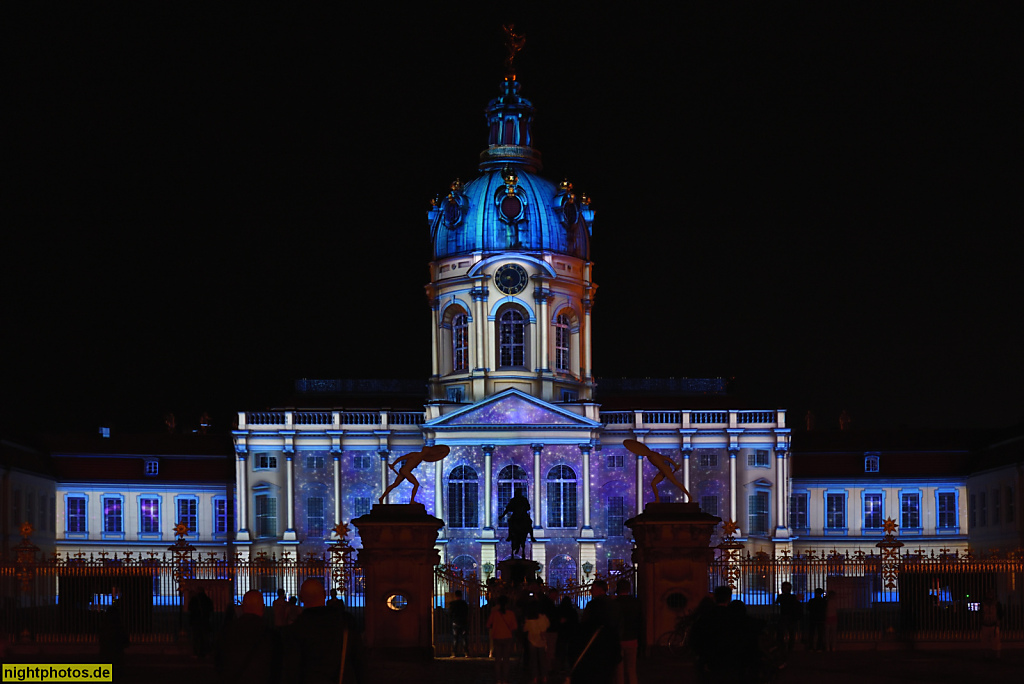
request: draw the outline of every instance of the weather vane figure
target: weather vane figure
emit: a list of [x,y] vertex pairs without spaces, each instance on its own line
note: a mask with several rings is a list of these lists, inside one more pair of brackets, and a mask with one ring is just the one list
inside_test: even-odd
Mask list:
[[510,24],[502,26],[506,36],[505,44],[508,52],[505,61],[506,74],[509,76],[515,76],[514,60],[516,56],[524,47],[526,40],[525,35],[514,33],[514,24]]
[[660,502],[657,486],[663,480],[667,479],[682,491],[687,500],[690,500],[690,494],[683,484],[677,478],[674,471],[678,469],[678,465],[668,457],[652,450],[645,445],[633,439],[627,439],[622,443],[629,451],[637,455],[646,457],[659,471],[651,481],[651,487],[654,493],[655,502]]
[[[406,480],[412,483],[413,487],[409,503],[415,503],[415,497],[420,485],[417,479],[413,476],[412,471],[420,464],[426,462],[437,462],[446,457],[450,452],[450,447],[446,445],[437,445],[433,446],[426,446],[422,451],[409,453],[398,457],[394,462],[389,464],[389,468],[396,473],[396,478],[385,490],[378,501],[383,504],[389,493],[400,484]],[[398,471],[394,468],[400,462],[404,463]]]

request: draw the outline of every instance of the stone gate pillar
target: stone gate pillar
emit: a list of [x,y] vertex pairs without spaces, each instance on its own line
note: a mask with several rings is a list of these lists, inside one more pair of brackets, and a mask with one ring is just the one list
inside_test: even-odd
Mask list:
[[632,559],[637,571],[637,591],[641,602],[649,649],[656,644],[659,636],[674,629],[679,618],[692,612],[709,592],[709,565],[715,550],[709,546],[711,535],[720,518],[702,512],[697,503],[648,503],[641,514],[624,522],[632,530],[635,543]]
[[432,634],[432,611],[434,584],[434,568],[440,560],[435,544],[443,521],[427,514],[423,503],[375,505],[370,513],[352,520],[359,533],[362,544],[357,556],[365,577],[365,641],[369,656],[393,659],[429,659],[433,657]]

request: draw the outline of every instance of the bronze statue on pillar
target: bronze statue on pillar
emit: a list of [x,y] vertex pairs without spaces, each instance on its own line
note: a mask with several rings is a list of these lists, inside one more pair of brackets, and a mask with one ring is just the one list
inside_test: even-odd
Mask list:
[[[379,499],[379,503],[383,504],[388,494],[400,484],[406,480],[414,484],[409,503],[415,503],[415,497],[421,483],[411,474],[415,468],[422,463],[440,461],[450,453],[450,447],[446,445],[436,445],[434,446],[426,446],[422,451],[409,453],[399,457],[394,462],[389,464],[389,468],[396,474],[396,478],[384,491]],[[402,467],[396,471],[394,466],[401,462],[403,463]]]
[[668,457],[652,450],[645,445],[633,439],[625,439],[623,444],[629,451],[637,455],[646,457],[660,472],[651,480],[651,485],[654,495],[655,503],[660,502],[657,486],[661,481],[667,479],[681,490],[688,502],[690,499],[690,495],[686,488],[677,478],[674,471],[678,469],[678,465]]

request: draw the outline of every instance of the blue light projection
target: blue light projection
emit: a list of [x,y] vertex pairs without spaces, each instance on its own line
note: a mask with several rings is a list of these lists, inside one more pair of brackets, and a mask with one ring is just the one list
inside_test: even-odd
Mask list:
[[448,425],[469,425],[492,424],[515,425],[572,425],[577,423],[568,417],[551,411],[517,396],[511,396],[500,399],[480,408],[458,416],[447,422]]

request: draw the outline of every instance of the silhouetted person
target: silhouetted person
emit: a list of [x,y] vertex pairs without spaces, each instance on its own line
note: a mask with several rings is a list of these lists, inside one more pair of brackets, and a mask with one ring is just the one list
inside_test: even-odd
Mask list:
[[455,590],[455,598],[449,606],[449,614],[451,622],[453,641],[452,658],[456,657],[461,653],[464,657],[468,657],[468,648],[469,604],[463,599],[461,590]]
[[493,642],[493,655],[495,662],[495,680],[497,684],[510,684],[510,665],[514,642],[518,628],[518,621],[513,611],[508,609],[508,596],[500,595],[487,620],[487,626]]
[[735,676],[737,654],[734,650],[734,639],[737,632],[735,622],[735,611],[729,611],[732,594],[731,588],[727,586],[715,587],[712,603],[703,602],[698,608],[698,616],[691,630],[690,638],[697,655],[696,669],[699,681],[710,682],[719,682],[732,681]]
[[330,591],[330,598],[327,599],[326,606],[329,610],[338,611],[344,611],[346,607],[344,601],[338,597],[338,589],[333,587]]
[[288,600],[284,589],[278,589],[277,594],[277,598],[273,601],[272,605],[274,624],[275,628],[284,628],[288,623]]
[[990,589],[986,591],[981,606],[981,623],[982,627],[981,634],[982,644],[998,659],[1001,655],[1001,644],[1000,625],[1002,618],[1002,608],[996,598],[995,592]]
[[619,637],[619,622],[618,613],[613,600],[607,596],[607,583],[603,580],[595,580],[592,586],[592,598],[585,608],[579,635],[581,654],[572,676],[572,684],[612,684],[621,658],[621,647]]
[[284,664],[283,669],[285,681],[303,684],[338,684],[344,662],[346,684],[364,683],[362,640],[351,614],[326,609],[326,593],[320,579],[310,578],[304,581],[300,589],[299,596],[305,607],[294,623],[284,630]]
[[807,604],[810,630],[809,649],[825,651],[825,628],[827,607],[823,589],[816,587],[814,598],[810,599]]
[[579,613],[573,601],[568,597],[564,597],[558,605],[558,621],[555,659],[557,666],[568,669],[571,664],[570,657],[577,642],[579,629]]
[[112,672],[117,672],[124,665],[124,652],[129,644],[129,637],[122,620],[121,605],[118,589],[114,588],[112,592],[113,601],[104,613],[102,617],[98,636],[99,640],[99,650],[101,662],[112,664]]
[[188,607],[190,628],[192,633],[193,653],[197,658],[204,658],[208,650],[211,628],[211,620],[213,612],[213,602],[207,595],[203,587],[199,587],[198,592],[190,599]]
[[779,608],[779,619],[778,640],[780,648],[784,648],[786,652],[791,652],[796,644],[798,631],[802,610],[802,605],[798,597],[792,593],[792,586],[790,582],[783,582],[781,586],[782,592],[776,599],[775,603]]
[[298,605],[298,597],[293,595],[288,601],[287,624],[293,624],[303,610]]
[[619,631],[622,659],[618,669],[617,680],[620,684],[637,684],[637,657],[643,626],[643,621],[640,600],[632,594],[630,580],[622,579],[616,583],[616,596],[614,600],[619,618]]
[[241,608],[242,614],[233,620],[226,628],[218,660],[221,681],[225,684],[275,684],[280,681],[282,652],[281,634],[267,625],[264,615],[265,608],[263,594],[257,590],[250,590],[244,595]]

